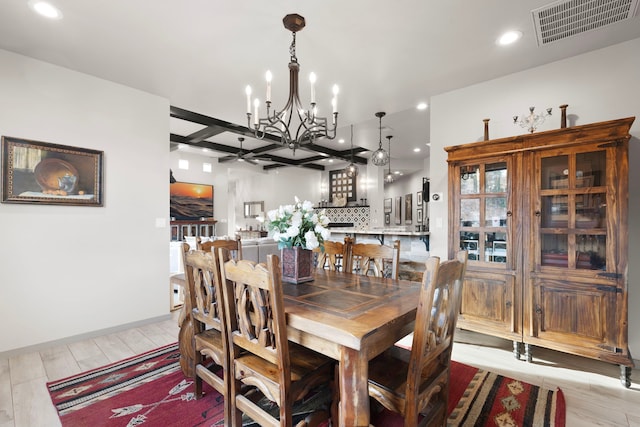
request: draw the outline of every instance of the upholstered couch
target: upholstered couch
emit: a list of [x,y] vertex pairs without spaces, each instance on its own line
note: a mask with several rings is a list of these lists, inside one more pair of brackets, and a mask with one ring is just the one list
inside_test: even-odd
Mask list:
[[[241,240],[243,259],[247,259],[256,262],[266,262],[266,258],[268,254],[280,254],[277,243],[271,238],[270,237],[255,239],[247,239]],[[182,256],[180,248],[182,242],[171,242],[170,261],[170,271],[173,273],[183,273]],[[190,245],[191,249],[196,249],[196,244],[195,237],[191,237],[185,236],[185,241]],[[223,236],[217,239],[229,237]],[[209,239],[203,238],[203,242]]]
[[267,238],[241,240],[242,248],[242,253],[243,259],[251,260],[257,262],[266,263],[267,254],[280,254],[280,250],[278,249],[278,245],[272,238],[266,237]]

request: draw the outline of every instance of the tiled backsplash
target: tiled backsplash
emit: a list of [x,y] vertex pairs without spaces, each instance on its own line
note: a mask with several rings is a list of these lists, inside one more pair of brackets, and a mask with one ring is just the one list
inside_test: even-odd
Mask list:
[[347,206],[347,207],[339,207],[324,208],[327,216],[332,223],[353,223],[353,228],[368,228],[370,220],[370,206],[355,206],[351,207]]

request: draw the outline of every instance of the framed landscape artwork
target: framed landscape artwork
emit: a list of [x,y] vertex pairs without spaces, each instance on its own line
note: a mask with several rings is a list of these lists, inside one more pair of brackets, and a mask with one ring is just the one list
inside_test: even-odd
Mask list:
[[103,206],[103,151],[2,136],[2,203],[20,203],[85,206]]
[[176,182],[170,185],[170,217],[174,220],[199,220],[202,218],[212,218],[214,210],[214,189],[212,185],[181,182]]

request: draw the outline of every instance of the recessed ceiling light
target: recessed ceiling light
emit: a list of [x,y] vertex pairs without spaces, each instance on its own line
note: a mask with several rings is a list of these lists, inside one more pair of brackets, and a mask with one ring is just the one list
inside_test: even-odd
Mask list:
[[341,138],[337,141],[341,144],[342,144],[346,141],[342,138]]
[[412,150],[417,153],[421,151],[421,149],[417,147]]
[[37,13],[42,16],[50,19],[57,20],[62,19],[63,15],[61,11],[56,7],[50,3],[45,1],[37,0],[31,0],[27,3],[31,9]]
[[498,39],[496,43],[499,45],[503,46],[511,44],[517,41],[522,37],[523,33],[520,31],[514,30],[516,31],[508,31],[501,35]]
[[427,103],[423,102],[422,102],[418,104],[416,108],[419,110],[425,110],[427,107],[428,106]]

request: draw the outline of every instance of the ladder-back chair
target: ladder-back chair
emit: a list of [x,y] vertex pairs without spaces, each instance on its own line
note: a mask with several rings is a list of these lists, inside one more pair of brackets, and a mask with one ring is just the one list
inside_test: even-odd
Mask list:
[[393,246],[371,243],[355,243],[351,245],[351,253],[345,271],[352,271],[355,273],[363,275],[372,275],[378,277],[389,277],[397,280],[399,272],[400,246],[400,240],[394,240]]
[[324,250],[320,249],[319,247],[313,250],[317,255],[317,269],[326,269],[334,271],[345,271],[344,269],[345,261],[350,258],[350,253],[352,240],[346,236],[344,242],[332,241],[324,241]]

